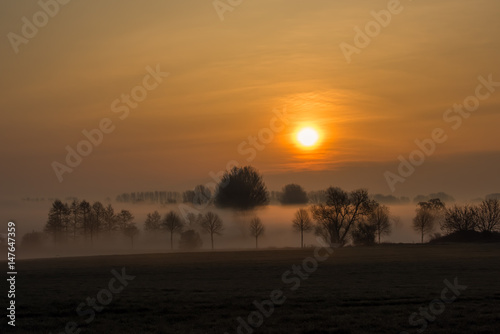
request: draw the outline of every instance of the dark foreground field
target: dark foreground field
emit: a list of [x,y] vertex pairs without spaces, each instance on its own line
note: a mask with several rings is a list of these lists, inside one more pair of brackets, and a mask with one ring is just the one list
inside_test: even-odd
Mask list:
[[[500,333],[500,245],[399,245],[368,248],[348,248],[337,250],[314,271],[313,262],[307,262],[311,271],[307,279],[302,268],[298,274],[292,273],[292,266],[302,266],[303,260],[314,255],[313,249],[193,253],[67,258],[19,261],[17,283],[17,315],[15,333],[62,333],[68,325],[68,333],[77,333],[76,325],[84,333],[239,333],[260,333],[400,333],[404,331],[415,333],[427,324],[426,333]],[[112,268],[136,277],[123,280],[128,285],[118,292],[122,285],[111,272]],[[264,311],[256,312],[254,301],[262,302],[269,299],[273,290],[278,290],[273,297],[280,305],[270,306],[270,302],[264,302]],[[86,300],[97,298],[108,305],[101,310],[99,300],[95,306],[101,311],[92,311]],[[451,303],[455,294],[443,280],[447,280],[453,285],[456,277],[460,286],[457,290],[460,295]],[[254,326],[240,324],[239,317],[248,321]],[[409,318],[412,313],[422,311],[422,315],[414,315],[410,325]],[[3,315],[2,328],[9,327]],[[7,301],[2,291],[2,306]]]

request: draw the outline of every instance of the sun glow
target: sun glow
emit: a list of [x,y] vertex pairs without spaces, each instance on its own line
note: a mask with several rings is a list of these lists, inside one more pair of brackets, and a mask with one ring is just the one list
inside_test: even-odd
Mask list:
[[319,134],[318,133],[315,129],[308,127],[300,130],[297,135],[297,139],[300,144],[306,147],[310,147],[316,144],[319,138]]

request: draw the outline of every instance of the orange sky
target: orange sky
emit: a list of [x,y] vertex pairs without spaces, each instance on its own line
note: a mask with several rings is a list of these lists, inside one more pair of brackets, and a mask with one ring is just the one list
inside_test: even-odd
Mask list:
[[[73,1],[64,6],[25,44],[18,45],[18,54],[7,36],[12,32],[22,36],[23,17],[30,19],[42,8],[35,2],[0,2],[1,55],[2,137],[2,181],[4,196],[57,196],[87,194],[113,195],[121,191],[166,189],[183,190],[210,181],[209,172],[222,171],[230,160],[252,164],[265,174],[271,188],[279,189],[284,183],[299,181],[310,190],[334,184],[350,187],[365,186],[377,192],[391,193],[383,176],[384,170],[397,171],[399,155],[407,157],[416,148],[414,140],[428,138],[434,128],[443,128],[449,137],[411,179],[397,187],[396,194],[412,194],[423,191],[459,191],[458,181],[445,173],[453,168],[469,193],[500,192],[499,178],[493,170],[473,176],[470,168],[476,163],[498,166],[500,90],[481,102],[480,107],[455,131],[442,118],[447,109],[475,93],[479,76],[500,79],[498,61],[500,54],[500,2],[492,1],[401,1],[401,11],[348,63],[339,46],[343,43],[355,44],[355,26],[362,28],[373,19],[370,12],[388,9],[388,1],[249,0],[225,13],[222,22],[210,1]],[[54,160],[64,164],[67,146],[75,148],[84,137],[81,130],[97,128],[103,118],[109,118],[115,128],[60,183],[52,167]],[[158,66],[169,75],[123,120],[111,108],[111,103],[144,82],[147,69]],[[249,162],[240,145],[270,126],[274,110],[286,111],[288,124]],[[300,126],[317,127],[322,137],[314,150],[303,150],[295,144],[293,137]]]

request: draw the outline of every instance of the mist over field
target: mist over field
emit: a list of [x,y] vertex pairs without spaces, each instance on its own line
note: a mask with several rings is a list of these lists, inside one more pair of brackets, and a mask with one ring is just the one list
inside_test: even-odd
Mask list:
[[[54,245],[49,235],[47,235],[43,247],[35,251],[23,250],[21,243],[19,256],[23,258],[37,257],[68,256],[170,252],[169,236],[167,232],[155,233],[144,231],[143,225],[147,214],[157,210],[162,216],[170,210],[179,212],[179,204],[160,205],[120,203],[112,202],[113,207],[118,211],[124,209],[129,210],[135,217],[134,221],[140,230],[132,249],[130,241],[126,236],[117,233],[110,238],[100,234],[91,244],[81,242],[58,245]],[[198,212],[203,213],[210,211],[217,213],[224,222],[224,230],[222,236],[215,236],[215,250],[255,249],[255,241],[250,235],[248,229],[249,221],[257,215],[262,221],[265,228],[265,234],[259,238],[259,248],[296,248],[300,246],[300,234],[292,230],[292,222],[295,212],[300,208],[307,208],[309,205],[270,205],[249,212],[245,212],[209,207]],[[33,201],[11,200],[1,202],[0,220],[11,221],[13,216],[17,227],[18,241],[26,233],[34,231],[42,232],[46,223],[48,212],[52,202],[47,200],[41,201]],[[415,214],[415,204],[389,206],[393,216],[399,217],[398,221],[392,225],[392,234],[382,237],[382,242],[399,243],[419,243],[419,235],[411,228],[411,222]],[[304,235],[304,245],[317,245],[316,235],[312,232]],[[210,236],[200,232],[203,243],[201,250],[210,250]],[[178,251],[179,235],[174,235],[174,251]],[[185,229],[191,229],[200,230],[199,226],[192,226],[186,225]],[[440,232],[438,227],[435,232]],[[104,200],[105,205],[109,204]]]
[[282,334],[500,334],[500,317],[500,0],[191,0],[5,1],[0,1],[0,121],[0,272],[0,333],[42,334]]

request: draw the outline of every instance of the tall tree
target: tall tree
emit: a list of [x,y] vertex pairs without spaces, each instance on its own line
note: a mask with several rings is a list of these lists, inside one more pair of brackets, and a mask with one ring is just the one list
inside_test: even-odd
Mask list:
[[105,209],[101,202],[97,201],[97,202],[93,203],[91,213],[92,211],[92,216],[90,228],[90,239],[92,242],[94,235],[96,238],[99,232],[99,231],[102,227],[105,211]]
[[294,218],[292,222],[293,224],[293,228],[296,232],[300,232],[301,238],[301,248],[305,247],[304,246],[303,238],[304,234],[313,230],[314,226],[307,210],[303,209],[299,209],[295,214]]
[[351,229],[358,223],[364,220],[373,210],[378,203],[369,199],[368,192],[363,189],[356,190],[351,192],[347,192],[337,187],[331,187],[327,189],[327,199],[326,204],[312,205],[311,210],[313,217],[316,222],[316,226],[315,230],[316,234],[321,236],[332,246],[337,245],[343,247],[346,243]]
[[126,225],[130,223],[134,220],[134,216],[132,215],[130,211],[126,210],[121,210],[116,216],[117,224],[118,228],[122,230],[123,230]]
[[370,225],[374,226],[375,232],[378,239],[378,243],[380,244],[382,235],[387,235],[391,233],[390,214],[390,210],[387,206],[383,205],[379,205],[369,214],[367,220]]
[[92,208],[90,204],[90,203],[85,200],[84,200],[80,203],[80,207],[82,218],[82,225],[83,233],[86,240],[89,233],[90,233],[91,225],[91,221],[92,217],[91,216],[92,212]]
[[173,249],[173,237],[174,233],[181,233],[184,227],[184,224],[182,220],[179,215],[172,211],[170,211],[170,212],[166,214],[163,220],[162,224],[163,228],[169,232],[170,234],[170,239],[171,249]]
[[434,229],[434,225],[436,218],[435,214],[433,210],[428,208],[418,208],[416,211],[416,215],[413,220],[413,227],[415,231],[420,233],[421,237],[421,243],[423,243],[424,237],[427,234],[431,233]]
[[215,204],[219,207],[226,208],[230,208],[242,210],[249,210],[259,206],[267,205],[269,202],[269,194],[265,185],[262,177],[255,168],[248,166],[243,167],[235,167],[230,171],[225,173],[217,187],[215,199]]
[[109,236],[113,231],[117,230],[118,226],[118,218],[114,211],[113,207],[109,204],[108,204],[103,213],[102,226],[102,230],[106,232]]
[[82,212],[79,201],[75,199],[76,200],[73,200],[69,208],[70,212],[70,218],[69,225],[71,230],[73,242],[75,239],[76,241],[78,229],[80,228],[82,221]]
[[51,209],[49,211],[48,218],[47,222],[45,226],[45,231],[53,235],[53,239],[55,243],[63,241],[68,231],[68,224],[69,220],[70,212],[69,208],[67,204],[63,203],[59,200],[55,200],[52,205]]
[[203,217],[203,218],[200,222],[201,227],[202,229],[205,233],[209,233],[211,237],[211,243],[212,251],[214,248],[214,234],[217,235],[221,235],[222,232],[224,228],[223,226],[223,222],[222,221],[218,215],[212,212],[207,212]]
[[255,239],[255,243],[257,249],[258,247],[258,238],[262,235],[264,234],[264,227],[260,219],[261,218],[256,217],[251,220],[249,230],[250,228],[250,233]]

